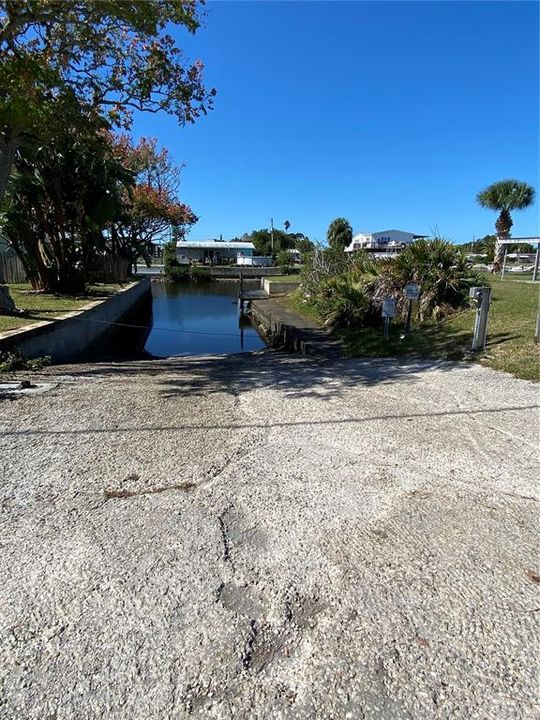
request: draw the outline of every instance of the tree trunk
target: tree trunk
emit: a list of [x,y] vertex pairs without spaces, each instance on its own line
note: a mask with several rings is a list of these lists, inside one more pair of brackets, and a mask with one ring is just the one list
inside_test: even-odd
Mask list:
[[510,235],[510,231],[513,224],[509,210],[502,210],[496,223],[497,239],[495,247],[494,261],[493,263],[492,272],[497,274],[501,272],[505,254],[505,245],[501,242],[508,239]]
[[[18,144],[18,133],[12,130],[7,129],[4,133],[0,133],[0,204],[2,203],[13,164]],[[8,286],[0,286],[0,313],[9,313],[15,311],[15,305],[10,295]],[[0,283],[4,282],[0,272]]]
[[0,205],[3,200],[18,146],[19,138],[17,131],[11,129],[7,129],[2,133],[0,133]]

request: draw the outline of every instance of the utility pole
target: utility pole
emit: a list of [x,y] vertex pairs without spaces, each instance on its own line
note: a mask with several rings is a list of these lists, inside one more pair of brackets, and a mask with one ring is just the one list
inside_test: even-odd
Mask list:
[[274,233],[273,218],[271,218],[271,232],[270,230],[271,238],[271,253],[273,256],[274,250]]

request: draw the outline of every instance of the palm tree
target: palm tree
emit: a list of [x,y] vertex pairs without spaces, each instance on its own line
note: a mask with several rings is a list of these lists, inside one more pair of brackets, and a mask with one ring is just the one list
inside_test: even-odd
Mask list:
[[328,242],[331,247],[339,247],[344,249],[351,243],[353,235],[351,226],[347,219],[343,218],[336,218],[330,225],[327,232],[327,238]]
[[504,256],[504,246],[501,241],[510,238],[510,231],[513,224],[510,211],[525,209],[533,204],[535,196],[535,189],[526,183],[512,179],[507,179],[492,184],[477,194],[477,202],[483,207],[500,212],[495,225],[497,234],[497,240],[493,268],[493,272],[500,272],[501,267]]
[[287,233],[290,227],[290,223],[287,219],[284,223],[285,230]]

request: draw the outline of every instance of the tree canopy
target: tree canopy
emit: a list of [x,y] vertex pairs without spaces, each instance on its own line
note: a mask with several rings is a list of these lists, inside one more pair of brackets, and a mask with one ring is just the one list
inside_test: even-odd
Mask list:
[[353,235],[351,226],[346,218],[340,217],[332,221],[329,226],[327,233],[327,238],[328,242],[331,247],[338,247],[343,249],[351,243]]
[[266,256],[272,255],[275,257],[282,251],[292,249],[297,249],[301,252],[308,252],[314,247],[312,242],[302,233],[289,233],[276,229],[273,230],[273,248],[272,245],[272,235],[269,229],[263,228],[243,235],[239,240],[246,242],[253,242],[256,252],[261,255]]
[[0,200],[3,194],[15,152],[25,134],[53,130],[63,121],[53,112],[58,94],[71,94],[87,117],[103,112],[110,124],[126,128],[130,127],[133,111],[166,112],[175,116],[181,124],[191,122],[212,107],[213,90],[207,91],[202,83],[202,62],[188,63],[174,39],[167,31],[170,25],[180,26],[192,33],[199,27],[202,4],[196,0],[110,0],[105,2],[33,0],[0,0],[0,92],[4,100],[0,111]]

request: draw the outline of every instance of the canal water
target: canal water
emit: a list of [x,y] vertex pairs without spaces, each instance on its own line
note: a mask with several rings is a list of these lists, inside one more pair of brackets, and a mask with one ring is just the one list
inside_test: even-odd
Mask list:
[[108,349],[108,354],[136,357],[163,357],[210,354],[224,354],[255,351],[264,348],[265,343],[247,317],[239,317],[238,302],[238,283],[230,281],[210,282],[152,282],[152,302],[145,312],[139,313],[127,322],[133,327],[121,328]]

